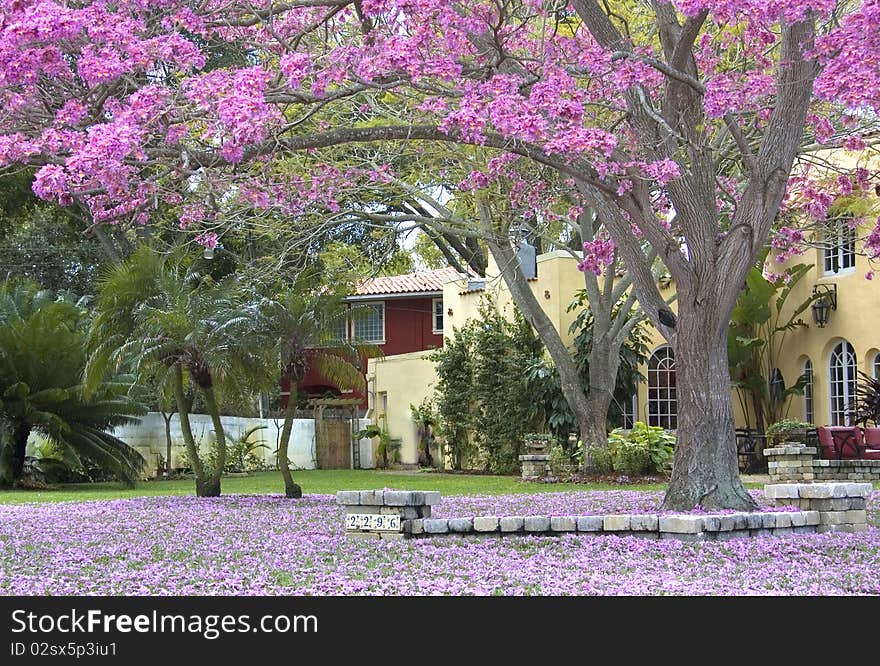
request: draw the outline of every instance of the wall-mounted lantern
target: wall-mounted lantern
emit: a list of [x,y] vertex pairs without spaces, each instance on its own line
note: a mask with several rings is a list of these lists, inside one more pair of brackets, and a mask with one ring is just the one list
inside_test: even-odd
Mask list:
[[820,328],[824,328],[828,322],[831,310],[837,310],[837,284],[823,284],[821,285],[814,285],[812,292],[814,300],[811,306],[815,323]]

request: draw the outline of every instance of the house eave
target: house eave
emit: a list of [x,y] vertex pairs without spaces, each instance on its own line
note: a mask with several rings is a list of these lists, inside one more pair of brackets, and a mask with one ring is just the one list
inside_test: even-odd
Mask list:
[[349,302],[388,300],[408,298],[431,298],[442,297],[443,291],[433,291],[408,292],[400,293],[376,294],[357,295],[344,297],[344,301]]

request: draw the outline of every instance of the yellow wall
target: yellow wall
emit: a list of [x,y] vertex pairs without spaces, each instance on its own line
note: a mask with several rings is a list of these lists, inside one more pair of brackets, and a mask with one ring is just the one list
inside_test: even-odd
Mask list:
[[[426,358],[433,352],[430,350],[390,356],[380,359],[370,359],[367,376],[370,411],[368,415],[372,422],[386,429],[392,438],[401,438],[400,462],[407,465],[417,464],[419,443],[416,427],[410,412],[410,404],[418,407],[425,398],[432,395],[437,378],[433,363]],[[375,462],[375,450],[378,440],[373,439]]]
[[[871,371],[870,363],[880,351],[880,328],[876,323],[880,309],[880,278],[870,282],[863,277],[869,269],[865,257],[857,257],[855,270],[833,276],[818,275],[815,267],[803,278],[788,300],[787,307],[793,307],[808,297],[814,284],[834,283],[838,284],[838,310],[831,313],[829,325],[821,330],[813,322],[809,308],[802,317],[810,326],[788,334],[779,363],[787,386],[795,383],[803,368],[803,359],[810,357],[814,370],[814,414],[817,425],[829,424],[828,362],[832,347],[845,337],[855,348],[859,370]],[[437,380],[433,365],[426,357],[431,352],[418,352],[371,361],[369,369],[371,418],[388,428],[392,437],[402,438],[401,463],[415,464],[418,459],[418,439],[408,406],[420,404],[423,399],[432,395]],[[576,268],[577,261],[563,250],[538,256],[538,279],[529,282],[531,289],[567,344],[573,342],[568,328],[577,314],[565,311],[578,290],[583,288],[583,274]],[[484,290],[468,292],[465,278],[444,284],[444,334],[450,336],[455,328],[461,328],[469,319],[478,317],[478,308],[484,295],[492,296],[501,312],[512,317],[512,300],[495,263],[490,257]],[[647,384],[641,383],[638,390],[637,419],[647,422]],[[649,354],[667,344],[662,335],[649,323]],[[789,418],[804,419],[803,399],[796,395],[790,403]],[[793,261],[821,265],[821,254],[815,251]],[[747,426],[736,395],[732,394],[737,426]],[[666,298],[674,294],[674,284],[660,290]],[[383,415],[380,400],[382,393],[387,397],[387,413]],[[771,270],[781,273],[782,267],[770,265]]]
[[[872,375],[873,361],[880,351],[880,284],[876,278],[870,282],[864,277],[870,269],[866,257],[857,255],[855,269],[841,270],[838,274],[824,275],[822,250],[809,250],[806,254],[791,260],[788,265],[799,263],[813,263],[813,267],[793,289],[782,314],[785,320],[797,305],[810,296],[813,285],[837,285],[837,309],[830,312],[828,324],[822,329],[815,324],[810,308],[801,317],[809,325],[789,333],[785,340],[785,348],[779,356],[779,366],[787,385],[794,383],[802,373],[804,361],[809,358],[813,365],[814,422],[820,425],[830,424],[829,362],[832,349],[842,340],[847,340],[854,348],[858,370]],[[804,419],[804,400],[796,396],[792,401],[789,417]],[[771,264],[771,269],[780,273],[786,265]]]
[[[583,274],[577,268],[577,260],[567,252],[559,250],[537,256],[538,278],[528,282],[532,292],[567,344],[571,343],[572,337],[569,333],[569,328],[578,312],[566,312],[567,308],[577,291],[584,288]],[[451,335],[453,327],[460,328],[470,319],[478,317],[478,308],[484,296],[492,297],[501,312],[511,317],[514,308],[510,294],[503,281],[496,263],[490,255],[486,272],[485,289],[467,293],[465,279],[451,281],[446,283],[443,294],[445,314],[444,324],[446,335]]]

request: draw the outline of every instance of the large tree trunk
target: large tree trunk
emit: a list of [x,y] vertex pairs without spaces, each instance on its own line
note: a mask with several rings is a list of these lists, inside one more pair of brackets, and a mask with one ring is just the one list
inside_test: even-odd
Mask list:
[[756,510],[757,505],[747,492],[739,476],[727,352],[726,327],[718,325],[717,303],[706,298],[702,306],[695,306],[692,299],[683,299],[680,293],[675,368],[676,373],[678,418],[672,477],[661,509],[688,511],[698,505],[710,509]]
[[289,467],[288,459],[289,443],[292,431],[293,422],[295,417],[297,399],[297,390],[295,382],[291,379],[290,392],[287,404],[284,411],[284,423],[280,438],[278,452],[278,461],[279,469],[284,480],[285,494],[286,498],[293,498],[297,499],[302,497],[302,490],[300,486],[293,481],[292,474]]
[[205,403],[213,424],[216,438],[217,455],[216,464],[210,476],[202,486],[202,492],[201,497],[218,497],[221,493],[221,479],[226,464],[227,452],[225,435],[215,394],[212,386],[199,386],[205,399]]
[[590,447],[604,448],[608,446],[608,430],[607,419],[613,396],[619,362],[620,347],[604,343],[607,339],[605,335],[594,329],[594,338],[589,360],[590,365],[589,388],[586,394],[586,410],[578,419],[584,456],[581,465],[581,472],[588,472],[595,469],[590,454]]
[[219,483],[215,494],[210,494],[213,490],[205,474],[204,466],[199,455],[198,449],[195,443],[189,418],[189,406],[184,393],[182,367],[175,366],[172,377],[174,395],[178,408],[178,413],[181,424],[181,428],[189,459],[195,475],[197,497],[219,496]]

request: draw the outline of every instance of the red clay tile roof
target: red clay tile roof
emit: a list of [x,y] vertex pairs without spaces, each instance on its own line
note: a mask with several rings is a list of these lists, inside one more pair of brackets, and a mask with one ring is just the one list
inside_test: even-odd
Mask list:
[[442,292],[444,281],[461,276],[452,266],[444,268],[392,276],[381,276],[364,280],[357,285],[354,296],[432,292]]

